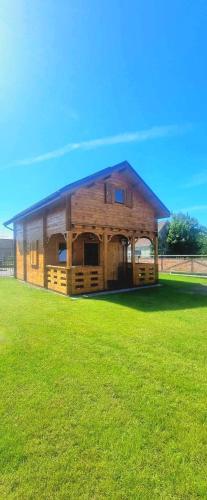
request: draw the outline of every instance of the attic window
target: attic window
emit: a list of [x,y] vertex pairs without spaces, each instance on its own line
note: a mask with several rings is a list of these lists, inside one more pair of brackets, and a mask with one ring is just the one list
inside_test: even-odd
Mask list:
[[114,198],[116,203],[124,204],[125,202],[125,191],[122,189],[116,188],[114,194]]

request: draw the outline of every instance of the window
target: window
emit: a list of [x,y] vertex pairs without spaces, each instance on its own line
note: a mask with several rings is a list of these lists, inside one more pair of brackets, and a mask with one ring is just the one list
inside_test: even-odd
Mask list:
[[125,191],[122,189],[118,189],[116,188],[114,192],[114,198],[116,203],[124,204],[125,202]]
[[38,265],[38,240],[37,240],[30,242],[30,264],[37,267]]
[[111,204],[115,203],[124,205],[129,208],[133,208],[133,192],[131,188],[130,187],[126,188],[117,187],[113,184],[109,182],[105,183],[105,203],[109,203]]
[[66,243],[64,242],[60,243],[59,242],[58,255],[58,261],[61,263],[66,262],[67,258],[67,250]]
[[85,243],[84,246],[84,265],[98,266],[99,264],[99,244],[97,243]]

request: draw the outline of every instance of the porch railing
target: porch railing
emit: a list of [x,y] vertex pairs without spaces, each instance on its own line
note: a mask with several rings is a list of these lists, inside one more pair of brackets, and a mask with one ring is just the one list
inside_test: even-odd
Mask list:
[[94,292],[98,291],[103,290],[104,286],[103,273],[103,268],[100,266],[76,266],[71,268],[70,273],[71,284],[72,294],[78,294]]
[[56,266],[48,265],[46,266],[47,272],[47,288],[65,294],[67,294],[67,289],[68,271],[67,269],[61,266]]
[[134,285],[136,286],[155,283],[157,279],[158,275],[158,266],[153,263],[147,263],[143,263],[135,264],[135,266]]

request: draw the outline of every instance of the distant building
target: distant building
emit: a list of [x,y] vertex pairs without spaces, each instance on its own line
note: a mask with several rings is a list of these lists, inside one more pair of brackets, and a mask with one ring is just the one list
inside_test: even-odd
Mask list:
[[[153,247],[153,246],[150,240],[146,238],[142,238],[137,244],[135,249],[136,255],[137,256],[145,257],[149,257],[152,255]],[[158,237],[164,242],[165,242],[169,225],[169,221],[165,221],[159,221],[158,224]]]
[[0,262],[13,258],[14,250],[14,248],[13,239],[4,238],[0,238]]

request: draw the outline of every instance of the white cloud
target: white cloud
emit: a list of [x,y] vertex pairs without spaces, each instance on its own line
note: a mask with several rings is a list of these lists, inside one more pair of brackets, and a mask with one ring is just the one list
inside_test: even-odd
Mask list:
[[203,211],[207,210],[207,204],[202,204],[200,205],[195,205],[183,208],[182,208],[178,211],[183,212],[191,212],[195,211],[195,212],[199,211]]
[[107,137],[74,143],[69,143],[58,149],[52,150],[43,154],[15,161],[0,168],[1,171],[8,168],[36,164],[65,156],[71,152],[77,150],[90,150],[111,145],[137,142],[142,142],[154,139],[164,138],[181,134],[185,132],[189,129],[190,125],[177,125],[155,126],[145,130],[124,133]]
[[193,175],[189,181],[185,184],[185,187],[188,188],[200,186],[207,184],[207,170],[204,170],[200,172]]

